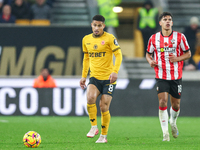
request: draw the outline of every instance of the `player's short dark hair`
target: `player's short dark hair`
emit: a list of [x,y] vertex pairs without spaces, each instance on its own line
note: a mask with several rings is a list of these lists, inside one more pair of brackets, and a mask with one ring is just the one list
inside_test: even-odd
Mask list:
[[162,18],[166,16],[171,16],[173,19],[173,15],[169,12],[164,12],[159,16],[158,20],[159,19],[160,22]]
[[105,22],[105,18],[101,15],[95,15],[92,20],[104,22],[103,23]]

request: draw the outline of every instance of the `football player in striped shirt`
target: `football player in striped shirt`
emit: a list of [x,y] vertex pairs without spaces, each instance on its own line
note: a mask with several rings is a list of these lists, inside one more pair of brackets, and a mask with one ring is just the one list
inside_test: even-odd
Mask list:
[[[173,23],[172,18],[172,14],[168,12],[163,12],[159,17],[159,23],[161,27],[161,31],[156,33],[151,36],[149,40],[147,49],[146,58],[151,67],[153,67],[155,71],[156,84],[159,103],[159,118],[161,126],[163,133],[163,141],[170,141],[168,129],[168,114],[167,109],[168,95],[170,95],[171,108],[170,109],[170,118],[169,120],[172,132],[173,137],[176,138],[178,137],[178,129],[176,124],[177,118],[180,112],[180,104],[182,88],[182,75],[183,61],[190,58],[191,56],[190,48],[184,34],[177,32],[172,30]],[[154,54],[153,56],[152,58],[152,54]]]
[[[80,81],[80,85],[83,90],[86,86],[85,83],[89,68],[90,68],[90,76],[89,83],[87,87],[87,108],[91,125],[91,128],[86,137],[94,138],[93,137],[98,134],[97,121],[97,113],[96,100],[99,95],[101,95],[100,101],[101,119],[101,133],[99,138],[95,143],[107,143],[107,134],[110,121],[110,115],[109,108],[115,88],[119,69],[122,61],[122,55],[120,47],[116,39],[113,35],[108,33],[104,31],[105,26],[104,21],[105,23],[105,19],[102,15],[97,15],[93,17],[91,25],[93,33],[87,35],[83,38],[82,42],[82,46],[84,54],[83,64],[82,77]],[[113,53],[116,58],[113,65]]]

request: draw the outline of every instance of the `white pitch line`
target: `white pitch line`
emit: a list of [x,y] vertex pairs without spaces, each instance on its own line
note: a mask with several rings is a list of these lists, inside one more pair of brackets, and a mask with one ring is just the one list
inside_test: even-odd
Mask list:
[[10,121],[6,120],[0,120],[0,122],[4,123],[8,123]]

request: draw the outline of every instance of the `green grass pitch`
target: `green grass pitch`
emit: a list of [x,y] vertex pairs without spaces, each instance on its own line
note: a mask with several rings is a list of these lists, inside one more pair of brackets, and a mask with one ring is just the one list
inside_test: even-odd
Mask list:
[[[25,133],[32,130],[38,132],[41,136],[42,140],[41,145],[36,149],[47,150],[130,150],[196,150],[200,149],[200,117],[179,117],[177,123],[179,130],[179,137],[175,139],[170,135],[170,142],[162,142],[162,133],[158,117],[112,117],[111,120],[108,135],[108,143],[102,144],[97,144],[94,142],[98,139],[99,135],[92,138],[87,138],[86,135],[90,128],[90,123],[88,117],[73,117],[65,116],[67,117],[51,116],[46,117],[42,116],[0,116],[0,150],[18,150],[27,149],[23,144],[22,139]],[[100,130],[100,117],[98,117],[98,126]],[[170,133],[171,133],[171,129],[169,128]]]

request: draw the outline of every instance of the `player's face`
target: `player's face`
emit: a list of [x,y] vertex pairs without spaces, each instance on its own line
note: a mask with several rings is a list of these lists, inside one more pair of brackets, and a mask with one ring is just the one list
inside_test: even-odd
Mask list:
[[159,23],[162,29],[167,30],[171,30],[173,25],[172,17],[170,16],[164,16]]
[[93,21],[91,24],[92,29],[93,33],[95,36],[99,36],[102,35],[104,30],[103,29],[105,28],[105,24],[103,22],[94,20]]

